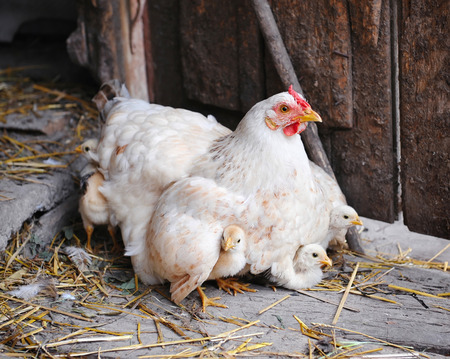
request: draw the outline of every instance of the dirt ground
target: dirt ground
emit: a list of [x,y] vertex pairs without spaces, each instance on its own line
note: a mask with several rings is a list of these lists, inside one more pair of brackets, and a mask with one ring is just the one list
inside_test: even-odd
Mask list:
[[[139,283],[137,289],[129,261],[120,256],[112,262],[107,262],[107,253],[99,251],[82,275],[64,255],[63,246],[59,250],[58,270],[54,273],[55,260],[24,260],[1,272],[11,274],[4,280],[8,290],[3,290],[0,299],[3,315],[0,326],[3,344],[0,349],[4,357],[20,353],[48,357],[100,357],[105,358],[130,357],[186,357],[190,356],[217,357],[251,356],[262,357],[321,357],[321,351],[339,357],[371,357],[356,353],[371,351],[386,358],[397,357],[414,358],[418,356],[436,358],[450,354],[448,345],[450,337],[448,297],[440,297],[444,292],[448,295],[450,284],[448,273],[438,269],[427,269],[418,259],[427,260],[446,247],[447,241],[410,233],[398,224],[390,225],[363,218],[367,229],[363,236],[368,255],[381,255],[387,260],[372,261],[346,253],[344,262],[338,260],[320,285],[308,291],[297,292],[255,284],[249,285],[258,292],[230,295],[218,290],[214,282],[205,284],[205,292],[210,297],[221,296],[220,302],[229,308],[208,307],[206,313],[202,313],[198,294],[194,292],[178,307],[168,300],[168,286],[146,287]],[[53,281],[57,295],[53,294],[50,286],[35,297],[25,301],[11,295],[11,290],[33,280],[37,264]],[[353,288],[335,325],[332,323],[356,261],[360,262]],[[95,239],[95,244],[111,244],[106,234],[100,231]],[[450,261],[450,252],[446,251],[432,262]],[[413,250],[400,260],[399,251],[406,252],[409,248]],[[378,248],[383,250],[372,253],[370,248]],[[409,246],[403,246],[401,241],[408,241]],[[337,344],[337,350],[331,343],[333,339]],[[421,292],[410,293],[407,289]]]

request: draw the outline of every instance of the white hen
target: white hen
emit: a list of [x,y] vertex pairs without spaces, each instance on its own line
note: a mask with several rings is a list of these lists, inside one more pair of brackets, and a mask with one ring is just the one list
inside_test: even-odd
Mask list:
[[[295,135],[306,128],[306,121],[320,119],[293,90],[273,96],[257,104],[247,113],[234,132],[213,141],[208,151],[197,159],[192,168],[192,174],[203,176],[202,186],[209,184],[224,191],[223,198],[216,195],[204,198],[195,205],[195,210],[208,216],[196,222],[179,214],[179,207],[183,207],[187,196],[185,192],[192,186],[188,180],[181,180],[169,188],[159,200],[147,234],[147,244],[136,247],[129,246],[129,253],[133,255],[133,263],[135,270],[143,281],[152,284],[159,280],[151,275],[155,272],[162,278],[172,282],[172,296],[177,295],[178,286],[173,285],[175,278],[169,273],[178,259],[168,252],[162,255],[159,248],[179,248],[179,228],[185,228],[186,223],[192,222],[188,235],[194,239],[185,240],[187,246],[192,246],[192,252],[198,252],[197,241],[216,236],[226,225],[224,218],[233,223],[238,219],[248,238],[246,257],[252,273],[257,274],[271,267],[272,263],[280,261],[294,253],[300,244],[314,243],[325,237],[329,223],[329,215],[327,202],[321,189],[314,180],[300,137]],[[212,211],[219,206],[219,199],[223,201],[233,201],[235,205]],[[245,210],[237,208],[236,196],[240,197]],[[199,283],[194,280],[190,285],[191,290]],[[162,207],[165,215],[160,214]],[[203,274],[211,271],[204,269]],[[186,268],[186,263],[180,267]]]
[[[156,284],[167,280],[171,282],[170,290],[173,301],[178,304],[193,290],[199,286],[207,279],[214,279],[218,275],[232,275],[240,271],[245,264],[241,263],[240,259],[226,254],[231,250],[223,240],[225,227],[237,222],[242,215],[245,208],[243,204],[244,198],[234,195],[225,189],[216,185],[214,181],[207,179],[195,177],[191,177],[179,181],[170,186],[162,195],[155,209],[147,235],[147,244],[143,249],[143,257],[147,261],[134,268],[141,280],[149,284]],[[227,256],[218,263],[219,257]],[[173,206],[176,200],[177,205]]]
[[[98,150],[100,167],[106,178],[102,190],[120,224],[124,240],[135,270],[144,282],[153,283],[170,278],[163,268],[155,276],[155,260],[149,250],[155,237],[167,218],[153,216],[148,231],[146,226],[154,211],[155,205],[166,206],[166,213],[172,213],[184,200],[170,187],[167,194],[160,196],[169,183],[189,175],[209,178],[216,187],[223,188],[228,195],[244,197],[245,213],[237,216],[246,234],[248,248],[246,258],[252,273],[260,273],[294,252],[301,244],[316,243],[325,238],[329,224],[329,212],[332,206],[326,198],[321,180],[316,178],[306,155],[300,136],[295,135],[306,129],[306,121],[317,121],[321,119],[296,92],[291,89],[258,103],[247,113],[233,133],[211,118],[189,111],[149,104],[139,100],[116,98],[108,108],[106,122]],[[228,223],[221,223],[218,219],[231,209],[208,213],[220,228],[210,227],[208,237],[219,234]],[[172,235],[185,226],[182,219],[176,218],[167,229],[167,235]],[[216,205],[208,202],[200,203],[196,210],[202,211]],[[159,257],[159,264],[167,260]],[[144,239],[147,232],[147,244]]]
[[103,128],[98,150],[100,169],[107,179],[101,189],[114,213],[115,218],[120,225],[123,240],[128,250],[135,248],[138,252],[140,246],[144,245],[146,229],[157,201],[168,184],[186,176],[190,171],[194,160],[206,151],[213,140],[231,131],[221,125],[211,116],[206,117],[195,112],[152,104],[136,99],[118,97],[107,103],[105,109],[106,123]]

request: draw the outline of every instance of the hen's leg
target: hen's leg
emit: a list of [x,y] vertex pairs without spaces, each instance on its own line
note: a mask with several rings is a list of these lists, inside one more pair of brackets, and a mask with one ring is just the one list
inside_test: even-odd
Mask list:
[[117,240],[115,233],[115,229],[113,226],[109,225],[108,226],[108,231],[113,241],[113,245],[112,252],[115,253],[119,253],[123,250],[122,249],[120,245]]
[[225,305],[220,303],[218,303],[214,301],[220,299],[220,297],[208,298],[203,291],[201,287],[197,287],[197,290],[200,296],[202,303],[202,312],[206,312],[206,307],[208,306],[212,306],[224,308],[229,308]]
[[235,278],[228,278],[224,279],[222,278],[218,278],[220,279],[216,279],[219,289],[225,290],[228,294],[232,294],[232,290],[235,297],[237,293],[243,293],[244,291],[251,292],[257,292],[257,290],[250,288],[249,287],[250,283],[241,283]]
[[88,252],[93,253],[93,250],[91,246],[91,240],[92,234],[94,230],[94,228],[91,224],[87,225],[85,229],[87,234],[87,238],[86,249]]

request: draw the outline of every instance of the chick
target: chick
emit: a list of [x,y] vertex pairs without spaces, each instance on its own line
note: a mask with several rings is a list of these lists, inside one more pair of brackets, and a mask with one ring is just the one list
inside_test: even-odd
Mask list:
[[314,286],[320,282],[323,275],[322,268],[325,266],[331,266],[333,261],[328,257],[324,248],[318,244],[307,244],[298,248],[293,258],[289,257],[284,258],[283,261],[273,263],[269,276],[270,281],[287,288],[296,290],[302,288],[309,288]]
[[351,207],[347,205],[341,205],[332,209],[330,216],[330,220],[329,229],[327,234],[324,240],[320,243],[325,249],[331,247],[334,249],[341,249],[347,247],[345,236],[349,228],[355,225],[363,225],[363,223],[360,219],[356,211]]
[[99,190],[104,181],[104,175],[97,170],[98,162],[98,157],[96,152],[98,141],[94,139],[89,139],[75,149],[75,151],[82,154],[88,161],[87,165],[83,169],[80,174],[81,176],[80,185],[83,193],[79,201],[79,210],[87,236],[86,250],[92,252],[91,242],[92,234],[96,225],[108,225],[108,230],[113,240],[114,244],[112,250],[114,253],[120,250],[115,234],[115,229],[110,220],[110,212],[106,198],[103,195]]

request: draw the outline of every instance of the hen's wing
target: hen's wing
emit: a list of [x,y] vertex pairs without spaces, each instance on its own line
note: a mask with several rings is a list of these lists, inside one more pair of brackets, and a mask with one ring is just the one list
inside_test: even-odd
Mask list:
[[323,189],[327,199],[328,205],[330,210],[335,207],[347,204],[345,197],[339,186],[339,184],[319,166],[314,163],[315,162],[310,161],[310,165],[312,174],[317,184]]
[[154,205],[165,188],[170,183],[188,175],[193,162],[197,157],[206,151],[213,140],[231,131],[221,125],[211,116],[206,117],[195,112],[152,104],[137,99],[115,98],[115,102],[109,110],[98,148],[100,170],[105,174],[106,181],[101,190],[107,199],[116,218],[120,224],[125,245],[133,241],[144,242],[145,226],[151,218]]
[[166,279],[171,282],[172,299],[178,303],[193,290],[207,279],[219,257],[221,246],[221,240],[224,228],[233,223],[237,223],[245,208],[243,198],[232,194],[211,180],[197,177],[191,177],[180,180],[169,187],[161,196],[156,207],[148,229],[145,247],[138,250],[128,248],[129,252],[133,253],[133,264],[135,271],[143,281],[152,284]]

